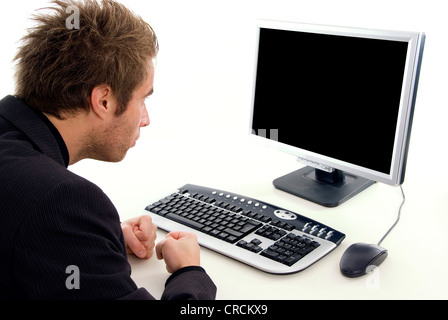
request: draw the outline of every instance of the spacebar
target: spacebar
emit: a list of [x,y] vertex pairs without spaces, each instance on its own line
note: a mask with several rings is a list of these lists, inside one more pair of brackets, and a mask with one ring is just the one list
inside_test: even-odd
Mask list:
[[196,222],[183,217],[175,214],[170,213],[166,215],[165,214],[165,218],[175,221],[192,228],[196,230],[201,230],[204,226],[203,224],[199,223]]

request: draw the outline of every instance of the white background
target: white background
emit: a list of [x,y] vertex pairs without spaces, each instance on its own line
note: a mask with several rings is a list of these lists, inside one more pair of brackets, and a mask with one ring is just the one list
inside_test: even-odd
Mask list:
[[[412,185],[407,192],[409,216],[405,210],[399,230],[391,235],[391,241],[410,241],[411,246],[418,240],[409,240],[415,233],[425,235],[436,248],[427,258],[448,250],[445,232],[448,203],[448,155],[446,139],[448,135],[448,120],[447,92],[448,61],[446,1],[386,0],[368,1],[328,0],[260,1],[236,0],[217,1],[147,0],[121,1],[151,24],[159,37],[160,49],[156,71],[155,92],[147,104],[152,126],[142,130],[142,137],[123,162],[118,164],[107,164],[86,160],[70,168],[99,185],[111,198],[123,219],[138,215],[150,200],[186,183],[202,184],[251,196],[296,210],[342,230],[350,230],[345,247],[356,241],[376,242],[394,220],[400,199],[399,190],[378,184],[350,204],[361,211],[358,221],[344,216],[344,207],[329,212],[322,208],[272,190],[272,180],[299,167],[294,157],[248,144],[245,139],[248,128],[254,66],[255,44],[255,20],[259,18],[343,26],[425,32],[427,37],[413,126],[405,186]],[[13,61],[19,40],[32,23],[28,19],[33,10],[47,6],[48,1],[11,1],[0,10],[0,97],[14,93]],[[395,288],[377,297],[426,297],[422,291]],[[413,250],[390,255],[391,278],[403,270],[393,270],[393,259],[403,259],[413,264]],[[437,267],[431,267],[431,274],[447,284],[444,267],[448,261],[445,252]],[[430,289],[429,297],[446,297],[443,291]],[[369,193],[380,194],[381,201],[369,201]],[[425,284],[425,267],[421,267],[422,274],[417,282]],[[401,280],[403,285],[407,283],[414,273]],[[208,267],[213,271],[217,260],[213,260]],[[264,298],[261,294],[250,297]]]
[[[151,148],[151,132],[163,132],[166,139],[183,140],[190,135],[217,141],[215,136],[225,137],[229,140],[247,131],[248,116],[250,107],[254,64],[255,19],[260,18],[346,26],[412,31],[425,31],[427,39],[421,76],[408,164],[408,173],[418,170],[426,170],[429,176],[440,179],[448,177],[446,168],[448,149],[442,139],[448,135],[446,121],[448,114],[446,97],[448,65],[448,45],[447,37],[448,23],[444,16],[446,10],[444,1],[396,1],[321,1],[282,0],[274,1],[176,1],[155,1],[121,1],[150,23],[157,32],[161,48],[157,65],[155,89],[156,93],[147,103],[153,126],[145,131],[137,148]],[[13,69],[12,60],[15,54],[18,42],[32,22],[28,20],[32,12],[48,5],[48,1],[27,0],[11,2],[0,10],[0,30],[1,40],[0,63],[0,97],[14,92]]]

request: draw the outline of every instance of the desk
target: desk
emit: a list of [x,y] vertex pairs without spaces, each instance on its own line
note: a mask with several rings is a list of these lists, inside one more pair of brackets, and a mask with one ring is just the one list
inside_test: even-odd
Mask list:
[[[208,186],[256,198],[302,214],[333,227],[345,233],[347,237],[338,248],[309,268],[297,274],[281,276],[267,274],[204,248],[201,249],[201,263],[218,287],[217,298],[226,300],[263,299],[446,299],[448,254],[448,189],[434,177],[420,170],[418,163],[409,161],[407,179],[403,186],[407,198],[399,224],[381,244],[389,251],[389,256],[376,272],[360,278],[350,279],[342,276],[339,270],[339,261],[346,248],[356,242],[377,243],[395,220],[402,199],[400,189],[377,183],[338,208],[328,209],[277,190],[271,184],[276,177],[297,169],[300,165],[289,155],[244,141],[237,143],[204,139],[199,143],[193,143],[182,137],[175,138],[155,135],[149,130],[142,138],[142,145],[130,151],[126,160],[118,164],[107,164],[90,161],[82,162],[71,169],[96,183],[108,194],[117,207],[123,220],[140,215],[147,204],[187,183]],[[157,298],[161,296],[165,281],[168,277],[163,260],[159,261],[154,257],[149,260],[140,260],[132,256],[129,259],[133,269],[132,276],[138,286],[144,287]],[[164,239],[166,233],[158,230],[158,240]],[[232,152],[222,152],[231,147]]]

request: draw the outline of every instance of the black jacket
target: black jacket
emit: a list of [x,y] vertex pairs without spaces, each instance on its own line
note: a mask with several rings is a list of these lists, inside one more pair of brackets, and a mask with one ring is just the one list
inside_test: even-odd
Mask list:
[[[0,103],[0,299],[96,299],[154,299],[144,288],[139,289],[130,277],[131,269],[128,261],[118,213],[108,197],[94,184],[68,170],[68,152],[60,135],[44,115],[32,109],[13,96],[6,96]],[[178,271],[168,279],[162,299],[215,299],[216,287],[201,267],[189,267]],[[79,289],[71,289],[66,283],[73,274],[68,266],[76,266],[79,270]]]

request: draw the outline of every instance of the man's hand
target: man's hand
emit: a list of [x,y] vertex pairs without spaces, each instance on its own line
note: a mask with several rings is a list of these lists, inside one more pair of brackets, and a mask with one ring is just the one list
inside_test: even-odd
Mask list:
[[146,215],[140,217],[128,220],[122,223],[121,224],[128,254],[134,254],[138,257],[144,259],[149,259],[153,254],[155,245],[157,226],[152,223],[151,217]]
[[166,264],[166,268],[169,273],[173,273],[182,268],[190,266],[200,266],[200,252],[196,234],[184,232],[171,232],[165,237],[167,238],[157,244],[156,249],[157,258],[160,260],[164,259]]

